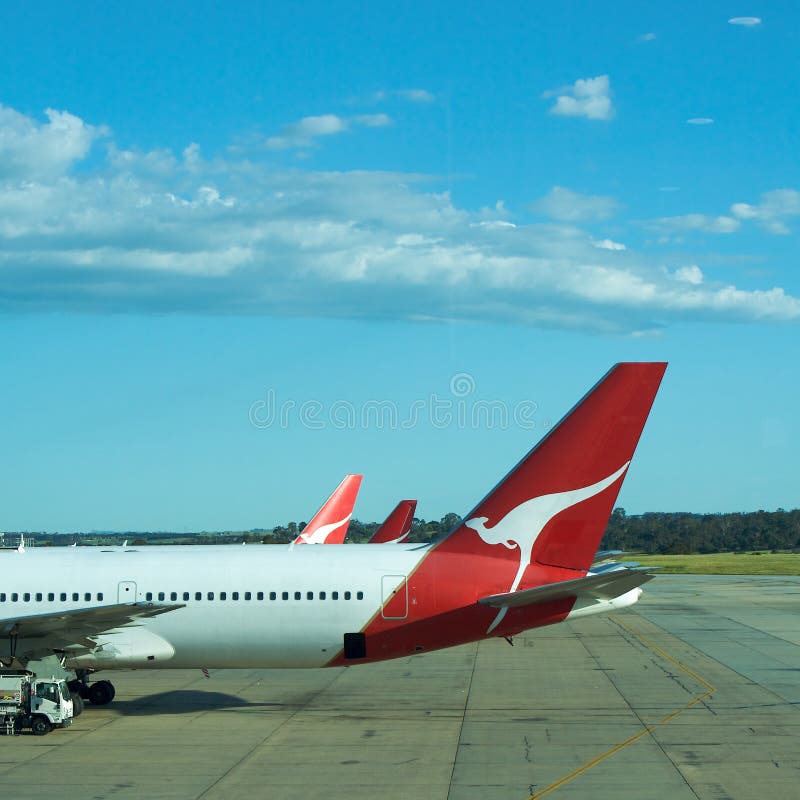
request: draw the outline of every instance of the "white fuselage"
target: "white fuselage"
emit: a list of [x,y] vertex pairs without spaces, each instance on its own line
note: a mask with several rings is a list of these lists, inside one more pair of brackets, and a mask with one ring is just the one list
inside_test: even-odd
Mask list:
[[133,667],[167,668],[212,667],[318,667],[326,665],[342,648],[343,633],[361,631],[374,616],[381,614],[382,603],[412,572],[430,548],[425,544],[284,547],[276,545],[54,548],[1,552],[0,626],[5,634],[20,617],[133,601],[158,605],[180,604],[185,606],[99,636],[96,653],[67,649],[67,665],[107,669]]

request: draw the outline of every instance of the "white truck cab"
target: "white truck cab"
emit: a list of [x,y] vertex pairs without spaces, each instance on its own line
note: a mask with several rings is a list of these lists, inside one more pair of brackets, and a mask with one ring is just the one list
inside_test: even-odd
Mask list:
[[16,671],[5,670],[0,672],[0,725],[5,728],[6,733],[16,733],[25,728],[30,728],[34,735],[48,734],[53,727],[68,727],[73,721],[73,702],[65,680],[54,677],[40,680],[34,673],[20,670]]

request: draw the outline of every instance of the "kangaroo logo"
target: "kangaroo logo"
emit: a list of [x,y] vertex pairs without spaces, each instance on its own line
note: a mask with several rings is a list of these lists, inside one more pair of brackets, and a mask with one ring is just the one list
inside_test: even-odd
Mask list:
[[[630,464],[629,460],[614,473],[598,482],[587,487],[535,497],[524,502],[512,509],[493,526],[486,528],[487,517],[475,517],[465,521],[464,525],[475,531],[487,545],[502,545],[509,549],[519,548],[519,568],[508,592],[516,590],[526,569],[530,565],[534,543],[543,529],[559,513],[602,492],[624,474]],[[487,630],[488,634],[501,622],[509,607],[503,606]]]
[[330,534],[341,526],[349,522],[352,514],[348,514],[345,518],[340,521],[320,526],[313,533],[306,535],[304,532],[300,534],[300,538],[307,544],[324,544],[329,534]]

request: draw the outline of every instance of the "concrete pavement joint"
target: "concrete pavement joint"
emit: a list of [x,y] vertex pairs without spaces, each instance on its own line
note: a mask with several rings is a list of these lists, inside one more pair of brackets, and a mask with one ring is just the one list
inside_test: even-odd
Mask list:
[[458,755],[461,744],[461,740],[463,733],[464,721],[466,717],[473,680],[478,657],[478,647],[479,643],[474,643],[472,666],[469,679],[465,693],[465,701],[459,729],[451,772],[448,793],[448,800],[452,792],[453,784],[453,779],[458,759]]
[[276,727],[260,740],[246,753],[219,777],[197,796],[196,800],[200,800],[207,795],[224,780],[239,767],[247,761],[266,743],[279,731],[305,708],[315,700],[345,674],[345,670],[340,670],[326,685],[321,688],[310,698],[303,704],[299,706],[290,714]]
[[625,629],[651,650],[676,666],[704,687],[705,691],[680,708],[672,712],[654,724],[647,726],[641,731],[618,744],[541,790],[531,795],[528,800],[538,800],[555,791],[645,736],[658,727],[667,724],[685,711],[704,701],[716,691],[715,687],[692,670],[668,654],[615,616],[611,616],[612,620]]

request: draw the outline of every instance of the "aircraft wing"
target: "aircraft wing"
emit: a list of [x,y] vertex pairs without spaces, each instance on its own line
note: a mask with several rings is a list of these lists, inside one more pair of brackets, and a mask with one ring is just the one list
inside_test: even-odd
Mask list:
[[[41,654],[74,646],[92,648],[96,645],[95,637],[138,620],[156,616],[183,607],[183,604],[160,605],[128,603],[61,611],[56,613],[14,617],[0,620],[0,637],[17,637],[17,653],[19,657],[31,658]],[[0,658],[4,655],[0,647]]]
[[642,585],[654,577],[645,572],[626,569],[588,576],[508,593],[488,596],[478,599],[479,604],[494,607],[521,607],[569,597],[603,600],[614,599]]

